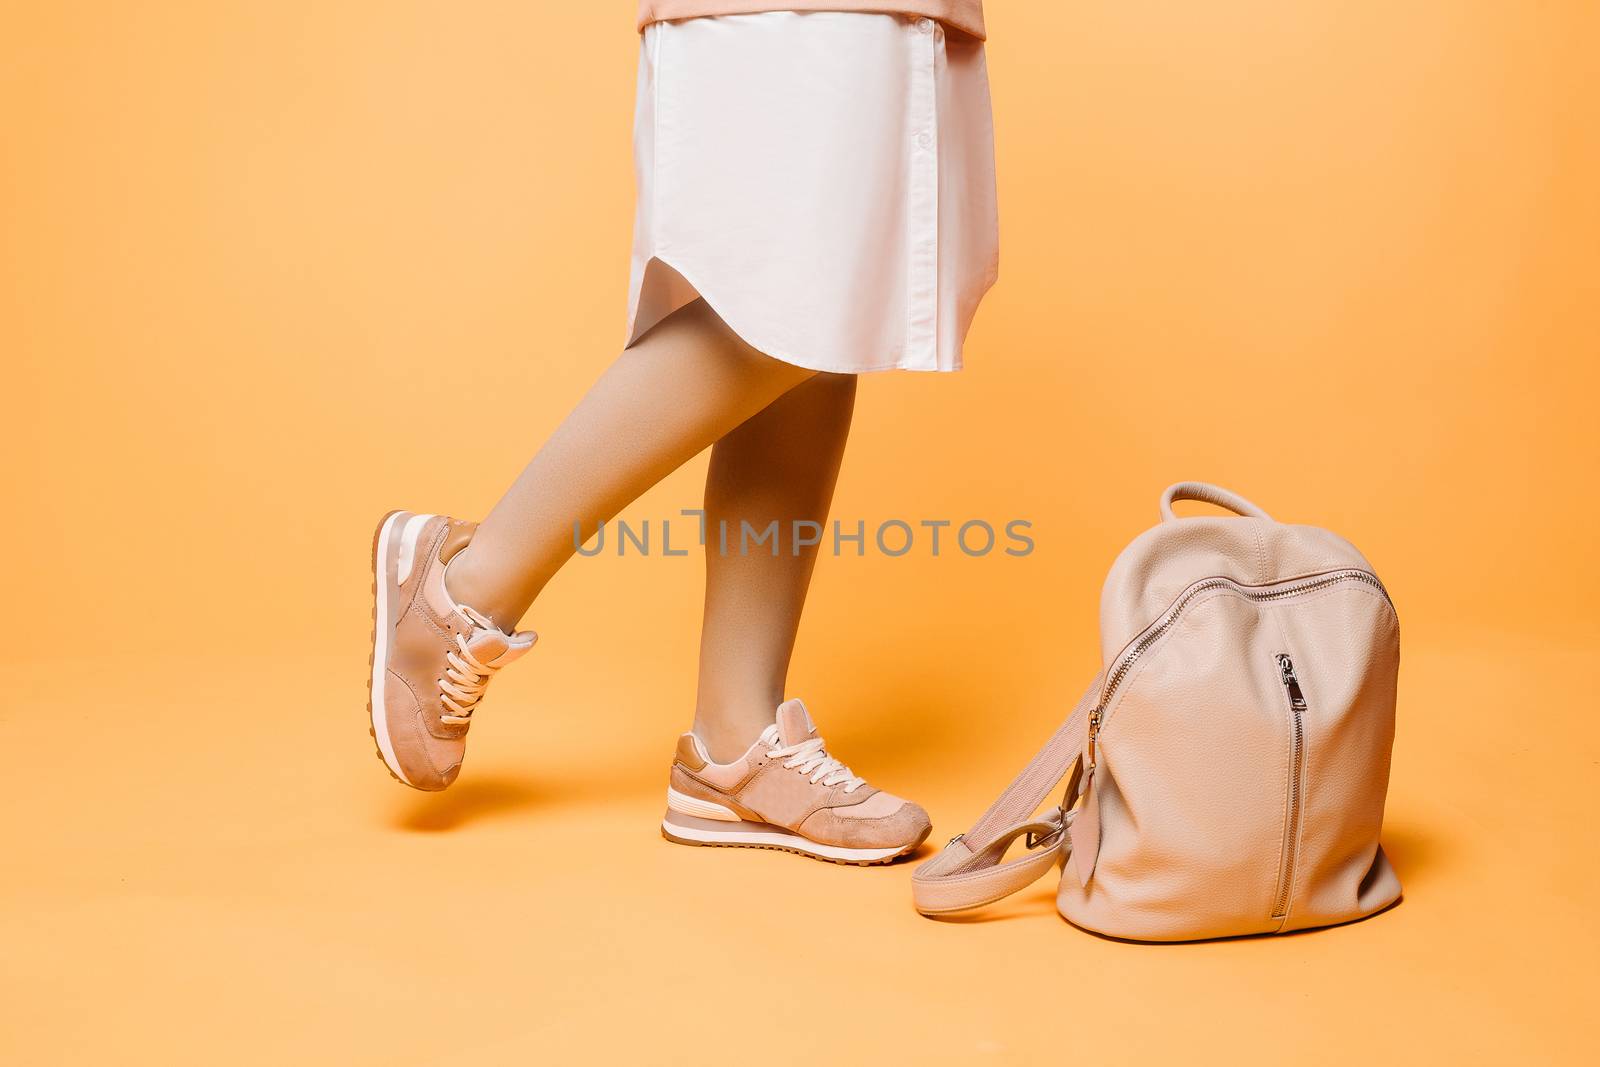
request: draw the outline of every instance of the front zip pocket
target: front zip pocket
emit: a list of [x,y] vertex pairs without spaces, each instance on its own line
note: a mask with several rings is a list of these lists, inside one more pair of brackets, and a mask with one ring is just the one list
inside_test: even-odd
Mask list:
[[1272,919],[1286,918],[1292,890],[1298,849],[1298,834],[1302,804],[1302,777],[1305,742],[1303,715],[1308,706],[1291,657],[1287,654],[1278,654],[1276,658],[1279,676],[1288,698],[1291,739],[1291,760],[1287,790],[1287,809],[1278,883]]

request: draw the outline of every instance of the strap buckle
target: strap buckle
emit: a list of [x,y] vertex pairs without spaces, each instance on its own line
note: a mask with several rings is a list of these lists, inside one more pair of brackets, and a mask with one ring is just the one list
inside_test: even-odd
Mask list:
[[1056,844],[1069,827],[1079,799],[1079,790],[1084,778],[1083,755],[1075,756],[1066,774],[1064,792],[1051,821],[1051,832],[1040,834],[1030,830],[1025,837],[1026,847],[1031,850],[1039,847]]
[[1052,846],[1059,842],[1062,835],[1066,830],[1064,817],[1054,823],[1050,831],[1042,835],[1030,830],[1025,834],[1025,846],[1029,850],[1047,846]]

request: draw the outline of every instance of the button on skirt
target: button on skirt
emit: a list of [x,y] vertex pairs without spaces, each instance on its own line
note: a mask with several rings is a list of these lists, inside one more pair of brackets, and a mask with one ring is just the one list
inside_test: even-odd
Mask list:
[[628,345],[682,305],[700,296],[750,345],[770,356],[805,368],[844,373],[897,369],[959,370],[963,341],[981,298],[997,277],[998,239],[990,100],[982,42],[946,31],[938,22],[890,14],[779,11],[651,24],[642,36],[635,124],[638,194],[629,296]]

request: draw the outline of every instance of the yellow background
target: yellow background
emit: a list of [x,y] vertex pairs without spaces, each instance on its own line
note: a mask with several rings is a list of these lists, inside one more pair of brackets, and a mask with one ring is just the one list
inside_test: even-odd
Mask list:
[[[1600,17],[1586,0],[990,3],[1003,277],[977,317],[963,375],[866,380],[835,510],[843,518],[1032,519],[1032,557],[824,559],[792,675],[837,750],[874,779],[925,800],[939,841],[961,830],[1045,737],[1094,670],[1098,581],[1170,480],[1205,478],[1355,540],[1391,587],[1405,627],[1401,712],[1386,839],[1408,894],[1396,910],[1353,927],[1279,939],[1143,948],[1082,935],[1056,917],[1045,882],[971,923],[932,923],[910,910],[907,866],[861,871],[764,852],[675,848],[655,835],[668,752],[691,709],[701,566],[696,559],[578,559],[530,614],[541,648],[495,687],[461,783],[439,798],[402,791],[375,762],[364,722],[370,528],[392,506],[480,516],[620,343],[631,215],[631,3],[168,0],[142,4],[53,0],[0,13],[0,347],[6,372],[5,681],[0,743],[8,768],[0,884],[0,1058],[12,1062],[529,1063],[625,1051],[644,1063],[730,1056],[761,1062],[1028,1061],[1072,1052],[1100,1062],[1219,1057],[1235,1062],[1561,1061],[1593,1048],[1596,949],[1596,358],[1600,353]],[[671,477],[627,513],[656,518],[697,502],[703,458]]]

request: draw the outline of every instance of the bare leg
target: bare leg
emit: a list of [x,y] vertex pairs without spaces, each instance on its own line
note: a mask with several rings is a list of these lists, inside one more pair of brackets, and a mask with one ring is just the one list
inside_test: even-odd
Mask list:
[[509,630],[516,625],[545,584],[574,552],[574,522],[580,523],[584,540],[644,490],[815,373],[763,355],[740,339],[704,302],[697,300],[664,320],[613,363],[548,440],[479,527],[469,546],[452,559],[446,579],[451,595]]
[[[705,493],[707,572],[695,729],[713,759],[724,763],[740,756],[773,719],[773,711],[784,698],[785,681],[799,621],[818,550],[818,530],[803,528],[795,538],[796,519],[825,525],[851,421],[856,384],[854,375],[819,374],[789,391],[721,439],[713,449]],[[776,539],[753,543],[775,521]],[[727,531],[727,552],[721,550],[723,523]]]

